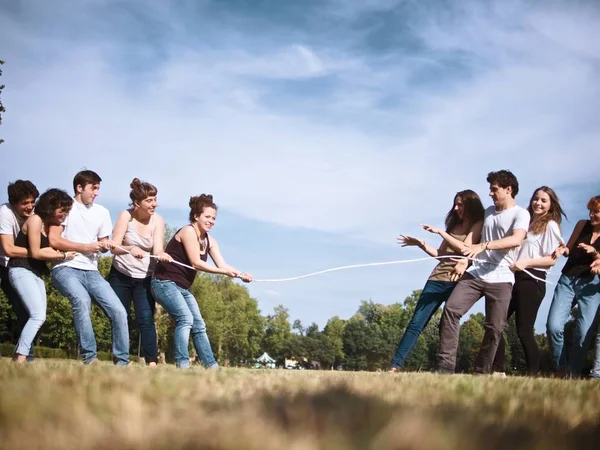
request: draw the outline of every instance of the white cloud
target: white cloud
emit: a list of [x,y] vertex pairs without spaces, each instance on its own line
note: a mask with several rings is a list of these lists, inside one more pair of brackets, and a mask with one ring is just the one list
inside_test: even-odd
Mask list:
[[[443,218],[455,191],[471,187],[486,195],[485,173],[502,168],[512,168],[523,182],[523,202],[535,185],[583,182],[596,178],[595,164],[580,164],[598,149],[598,52],[597,9],[583,13],[567,5],[557,9],[536,9],[513,1],[509,6],[487,9],[470,6],[449,15],[423,14],[412,29],[426,46],[419,54],[378,55],[356,50],[347,31],[326,39],[273,36],[269,46],[257,46],[249,33],[246,44],[227,45],[226,35],[244,36],[246,29],[221,29],[222,47],[199,46],[197,35],[186,44],[176,13],[169,11],[166,19],[176,39],[162,43],[166,53],[147,68],[125,60],[128,53],[146,60],[153,54],[147,45],[104,36],[104,40],[73,38],[44,27],[19,31],[19,23],[2,20],[2,42],[10,41],[5,72],[5,150],[16,171],[45,185],[69,186],[72,174],[83,166],[97,170],[104,178],[102,198],[126,201],[129,181],[136,175],[158,184],[162,206],[186,208],[189,195],[205,191],[214,193],[220,206],[247,218],[392,243],[399,227],[410,228],[431,217]],[[310,95],[306,83],[322,81],[326,75],[332,84],[319,95]],[[65,20],[66,8],[45,12],[44,23]],[[90,34],[100,21],[81,5],[78,17],[89,22]],[[394,1],[369,4],[372,12],[393,7]],[[465,69],[444,66],[452,57],[464,62]],[[299,83],[282,90],[278,82]],[[430,70],[439,78],[425,79]],[[397,99],[384,108],[381,102]]]

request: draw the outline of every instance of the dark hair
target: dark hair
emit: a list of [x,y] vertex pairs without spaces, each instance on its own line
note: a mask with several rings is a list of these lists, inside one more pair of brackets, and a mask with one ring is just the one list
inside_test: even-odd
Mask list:
[[515,175],[511,172],[507,170],[502,170],[495,172],[490,172],[487,177],[487,181],[491,184],[496,184],[502,188],[512,187],[512,197],[515,198],[519,190],[519,186],[518,181]]
[[[479,196],[473,190],[468,189],[459,192],[454,196],[453,206],[448,213],[445,220],[446,231],[449,232],[456,227],[456,226],[464,221],[469,224],[469,227],[478,222],[483,220],[485,211]],[[464,213],[462,222],[454,208],[457,198],[462,199]]]
[[595,196],[591,198],[590,198],[587,204],[588,211],[589,210],[596,209],[600,208],[600,196]]
[[75,176],[73,180],[73,189],[77,195],[77,186],[80,185],[83,189],[87,184],[92,184],[92,185],[101,183],[102,179],[100,177],[96,172],[89,170],[85,170],[78,172]]
[[38,200],[35,207],[35,212],[41,219],[46,224],[53,216],[56,209],[65,209],[69,212],[73,204],[73,199],[66,191],[55,188],[50,188],[41,195]]
[[36,187],[31,181],[27,180],[17,180],[14,182],[9,184],[7,189],[9,202],[11,205],[15,206],[27,198],[31,197],[35,200],[39,195],[39,193]]
[[[527,209],[531,217],[531,222],[528,230],[535,234],[542,234],[546,229],[549,221],[553,220],[560,226],[562,220],[562,216],[567,217],[561,206],[559,199],[554,190],[546,186],[541,186],[534,191]],[[544,214],[539,220],[534,220],[534,213],[531,204],[538,191],[544,191],[550,198],[551,204],[547,214]]]
[[140,202],[147,198],[151,196],[156,196],[158,191],[155,186],[147,182],[142,182],[139,178],[134,178],[130,184],[131,190],[129,195],[132,202],[130,206],[133,206],[135,202]]
[[213,200],[213,195],[202,194],[199,196],[195,196],[190,198],[189,205],[190,209],[189,218],[190,223],[193,223],[195,221],[195,217],[201,214],[205,208],[209,207],[213,208],[217,211],[217,207]]

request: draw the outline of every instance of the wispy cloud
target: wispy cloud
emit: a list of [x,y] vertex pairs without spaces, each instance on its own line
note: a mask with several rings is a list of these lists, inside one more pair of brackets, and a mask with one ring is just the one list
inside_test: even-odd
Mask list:
[[0,40],[3,44],[6,119],[3,126],[4,178],[28,177],[42,186],[69,186],[72,174],[84,166],[97,170],[103,177],[102,201],[125,204],[130,180],[137,175],[158,185],[162,207],[186,209],[189,194],[212,192],[222,208],[248,220],[351,238],[356,245],[381,243],[391,249],[397,232],[415,230],[420,221],[441,221],[455,192],[469,187],[486,196],[485,174],[492,169],[511,168],[522,182],[521,204],[539,184],[578,187],[597,180],[597,157],[600,141],[599,6],[594,2],[467,1],[387,1],[269,2],[249,8],[238,2],[113,1],[49,2],[39,1],[4,4],[0,16]]

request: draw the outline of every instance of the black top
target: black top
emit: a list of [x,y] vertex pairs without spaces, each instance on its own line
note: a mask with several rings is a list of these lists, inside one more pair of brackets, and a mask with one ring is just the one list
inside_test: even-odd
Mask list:
[[576,241],[565,265],[562,270],[562,273],[566,275],[579,277],[590,276],[591,274],[590,266],[594,260],[594,257],[583,249],[576,247],[581,243],[593,246],[596,250],[600,252],[600,237],[592,244],[591,243],[593,228],[589,219],[584,226]]
[[[43,275],[49,275],[49,272],[46,261],[36,259],[29,257],[25,258],[10,258],[9,260],[8,267],[18,267],[25,268],[31,271],[35,274],[40,277]],[[21,230],[15,240],[15,246],[29,249],[29,245],[28,236]],[[44,248],[49,247],[48,238],[42,234],[41,235],[40,248]]]
[[[189,289],[194,281],[197,271],[182,266],[173,262],[160,262],[156,265],[153,276],[157,279],[172,281],[180,287],[184,289]],[[176,240],[176,233],[167,245],[165,252],[171,256],[173,260],[191,266],[191,262],[187,256],[183,243]],[[210,247],[210,241],[207,234],[207,247],[205,253],[200,254],[200,259],[206,263]]]

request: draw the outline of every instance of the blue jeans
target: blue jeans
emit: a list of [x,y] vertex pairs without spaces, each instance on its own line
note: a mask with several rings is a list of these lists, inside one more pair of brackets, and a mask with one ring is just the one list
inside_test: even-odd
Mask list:
[[191,331],[194,347],[204,366],[208,368],[218,368],[206,331],[205,323],[202,317],[196,300],[189,290],[177,286],[173,281],[153,279],[151,283],[152,292],[157,302],[175,319],[176,325],[174,337],[176,366],[180,368],[190,368],[189,351],[189,337]]
[[23,328],[16,348],[15,353],[21,355],[29,355],[32,348],[32,344],[38,332],[45,321],[47,302],[45,286],[43,280],[30,270],[20,267],[11,267],[9,270],[9,279],[12,286],[20,297],[22,302],[29,313],[29,319]]
[[[600,303],[600,279],[598,275],[592,275],[581,277],[568,276],[563,274],[559,279],[556,287],[551,305],[547,322],[547,334],[551,346],[553,369],[568,369],[572,375],[576,377],[580,376],[594,332],[591,327]],[[578,312],[575,318],[575,332],[573,338],[573,343],[568,364],[567,364],[564,346],[564,328],[569,318],[571,311],[576,304],[578,308]]]
[[591,373],[591,377],[594,379],[600,379],[600,326],[597,331],[596,342],[596,350],[594,364]]
[[[11,284],[9,278],[9,268],[0,265],[0,286],[12,308],[17,318],[17,328],[20,336],[22,331],[29,319],[29,315],[25,306],[22,302],[20,297]],[[27,359],[30,362],[34,360],[34,347],[32,342]]]
[[421,333],[437,310],[450,296],[457,282],[436,281],[428,280],[423,289],[416,306],[413,315],[399,344],[396,352],[392,360],[392,368],[401,368],[417,341]]
[[142,353],[146,363],[154,362],[158,363],[157,334],[154,320],[155,302],[151,292],[150,277],[142,279],[133,278],[120,272],[112,266],[108,278],[109,283],[125,308],[128,317],[130,316],[132,299],[135,310],[135,320],[140,333],[141,339]]
[[107,281],[101,275],[97,270],[82,270],[65,266],[61,266],[52,270],[52,281],[55,287],[68,299],[72,306],[74,324],[80,342],[82,360],[86,365],[97,359],[97,347],[91,319],[91,303],[92,297],[110,319],[112,330],[112,347],[113,359],[116,365],[127,365],[129,361],[129,335],[126,311]]

